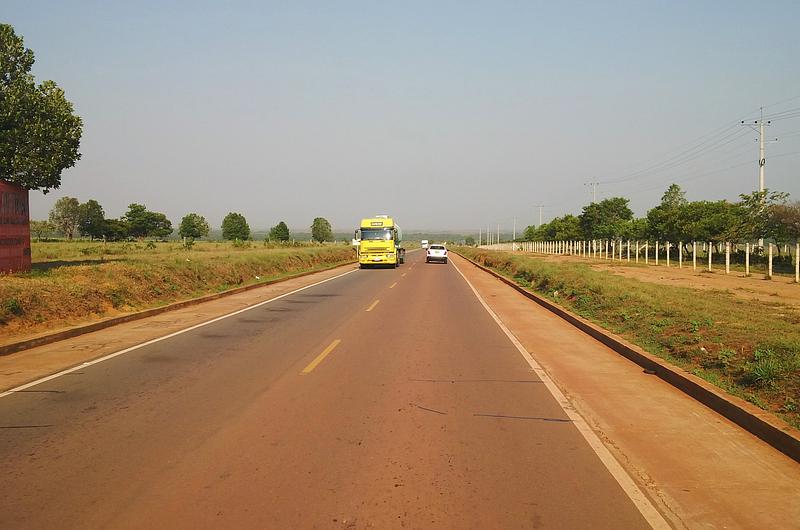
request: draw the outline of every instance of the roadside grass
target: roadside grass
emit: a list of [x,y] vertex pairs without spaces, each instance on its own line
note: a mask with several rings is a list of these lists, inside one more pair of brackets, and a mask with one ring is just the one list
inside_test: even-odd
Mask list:
[[781,417],[793,426],[800,428],[800,325],[800,309],[779,304],[743,299],[727,292],[655,284],[592,269],[591,264],[547,261],[543,258],[461,247],[458,252],[512,279],[521,285],[640,346],[644,349],[725,390]]
[[355,261],[354,252],[350,246],[336,245],[267,248],[260,242],[254,242],[249,246],[236,246],[229,242],[196,242],[190,251],[177,242],[153,243],[116,243],[103,246],[102,242],[34,243],[32,249],[34,268],[30,273],[0,275],[0,345],[48,330],[95,320],[106,317],[164,305],[245,285],[259,283],[302,272],[320,270]]

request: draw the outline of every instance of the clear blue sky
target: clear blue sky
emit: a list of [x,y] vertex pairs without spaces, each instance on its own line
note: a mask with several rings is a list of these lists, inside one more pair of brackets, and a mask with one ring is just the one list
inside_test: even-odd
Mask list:
[[[656,203],[670,182],[680,182],[690,199],[732,199],[757,187],[757,135],[740,128],[723,129],[768,104],[767,113],[800,108],[800,72],[800,5],[796,2],[320,2],[49,2],[5,0],[0,20],[13,25],[36,55],[35,75],[60,84],[84,120],[83,159],[63,176],[63,186],[47,195],[32,193],[32,217],[43,219],[58,196],[98,199],[109,216],[120,216],[131,201],[168,214],[175,224],[189,211],[201,212],[216,227],[229,210],[244,213],[253,228],[268,227],[283,219],[293,228],[308,227],[315,216],[326,216],[337,229],[351,229],[362,215],[391,212],[408,228],[477,230],[488,223],[510,229],[513,216],[521,227],[539,219],[534,204],[546,204],[545,218],[580,210],[591,196],[584,182],[614,180],[652,164],[661,171],[615,184],[600,184],[599,197],[626,195],[639,216]],[[767,186],[800,197],[800,133],[800,118],[777,120],[768,132],[781,140],[768,146]],[[705,139],[695,157],[671,168],[669,158]]]

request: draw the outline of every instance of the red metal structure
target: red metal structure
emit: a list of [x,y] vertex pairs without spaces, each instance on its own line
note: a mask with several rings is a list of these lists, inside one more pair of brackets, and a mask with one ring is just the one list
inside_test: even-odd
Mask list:
[[0,180],[0,272],[9,272],[28,271],[31,267],[31,255],[29,209],[29,192],[25,188]]

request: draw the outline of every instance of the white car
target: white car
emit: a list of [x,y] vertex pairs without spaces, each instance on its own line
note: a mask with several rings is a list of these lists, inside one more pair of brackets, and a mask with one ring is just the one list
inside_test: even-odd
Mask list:
[[444,245],[440,244],[431,244],[428,248],[426,254],[426,263],[434,261],[438,261],[446,264],[448,259],[447,250]]

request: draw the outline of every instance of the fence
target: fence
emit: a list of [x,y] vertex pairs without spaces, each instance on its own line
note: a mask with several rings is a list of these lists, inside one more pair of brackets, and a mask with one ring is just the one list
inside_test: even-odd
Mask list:
[[[690,263],[693,270],[698,269],[698,258],[702,259],[701,266],[711,272],[714,262],[713,257],[724,254],[725,274],[731,273],[731,262],[744,264],[745,276],[751,275],[751,263],[764,262],[766,266],[765,276],[772,279],[776,267],[790,273],[793,265],[795,282],[800,284],[800,243],[795,243],[794,248],[784,244],[784,253],[775,253],[781,249],[771,242],[764,247],[749,243],[741,244],[727,242],[723,243],[705,242],[678,243],[622,240],[569,240],[567,241],[541,241],[497,243],[479,246],[485,249],[514,252],[523,252],[554,255],[569,255],[592,259],[601,259],[659,265],[683,267]],[[705,256],[698,256],[700,248]]]

